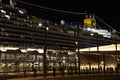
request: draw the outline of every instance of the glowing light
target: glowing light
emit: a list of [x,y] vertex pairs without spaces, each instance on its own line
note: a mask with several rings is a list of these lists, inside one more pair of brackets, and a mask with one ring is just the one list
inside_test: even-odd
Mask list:
[[20,48],[18,47],[5,47],[6,50],[18,50]]
[[28,50],[22,49],[21,48],[21,52],[26,53],[27,51]]
[[6,18],[9,19],[10,19],[10,16],[9,15],[5,15]]
[[44,53],[44,51],[45,50],[41,49],[36,50],[40,53]]
[[1,67],[3,67],[7,64],[2,64]]
[[20,10],[19,11],[20,14],[24,14],[24,11]]
[[49,27],[46,27],[47,32],[49,29]]
[[2,52],[6,52],[8,50],[18,50],[20,48],[16,47],[0,47],[0,49]]
[[103,37],[111,38],[111,32],[108,32],[108,30],[101,29],[89,28],[85,28],[83,29],[91,32],[96,33],[97,33],[101,35],[103,35]]
[[77,40],[75,43],[76,44],[78,44]]
[[41,27],[42,25],[42,23],[39,23],[38,26]]
[[78,52],[78,49],[74,50],[77,52]]
[[27,51],[36,51],[38,49],[28,48]]
[[68,52],[68,55],[70,55],[74,54],[74,52]]
[[101,64],[104,64],[103,60],[102,62],[101,60]]
[[4,10],[0,10],[2,13],[6,14],[6,11]]
[[65,61],[62,62],[65,63]]
[[7,50],[3,48],[1,48],[2,53],[3,52],[6,52]]
[[63,20],[61,20],[61,24],[64,25],[65,23],[65,21]]
[[91,33],[91,37],[92,36],[95,34]]

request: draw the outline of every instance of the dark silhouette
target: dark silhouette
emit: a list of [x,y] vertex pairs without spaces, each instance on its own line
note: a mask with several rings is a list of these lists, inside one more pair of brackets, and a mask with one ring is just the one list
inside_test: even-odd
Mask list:
[[64,76],[64,67],[62,67],[64,66],[60,67],[61,75]]
[[56,70],[54,66],[53,68],[53,75],[55,78],[56,74],[56,72],[55,74]]
[[26,67],[24,70],[24,78],[26,78]]
[[34,71],[33,75],[34,79],[37,75],[37,71],[36,68],[33,68],[33,73]]

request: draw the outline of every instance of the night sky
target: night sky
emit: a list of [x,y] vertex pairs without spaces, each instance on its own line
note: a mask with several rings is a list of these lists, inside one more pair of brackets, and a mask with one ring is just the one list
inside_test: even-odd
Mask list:
[[[55,9],[69,11],[78,12],[82,13],[86,11],[89,14],[94,14],[100,18],[105,22],[117,30],[120,31],[120,12],[119,10],[120,6],[119,2],[115,1],[115,2],[112,0],[113,1],[108,0],[104,1],[106,0],[101,1],[103,0],[95,0],[97,1],[93,0],[20,0],[22,1],[29,2],[27,3],[35,4],[37,5],[46,7]],[[79,15],[71,14],[56,12],[52,11],[39,8],[28,5],[22,4],[21,6],[26,8],[30,14],[37,16],[41,18],[47,19],[52,21],[55,22],[60,22],[61,19],[63,19],[67,22],[69,23],[70,22],[76,22],[83,21],[84,15]],[[100,26],[105,26],[101,23],[99,23]]]

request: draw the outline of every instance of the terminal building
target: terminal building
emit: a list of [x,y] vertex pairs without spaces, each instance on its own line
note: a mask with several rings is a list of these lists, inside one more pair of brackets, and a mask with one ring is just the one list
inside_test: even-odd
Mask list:
[[[108,72],[112,69],[114,72],[118,66],[119,68],[120,60],[120,36],[115,33],[111,33],[105,30],[100,30],[96,29],[96,22],[94,17],[90,18],[86,17],[84,21],[84,25],[78,25],[74,28],[64,24],[56,24],[47,20],[44,20],[36,17],[32,15],[28,14],[26,10],[16,6],[12,4],[11,5],[2,3],[0,3],[0,73],[21,72],[25,71],[29,72],[31,71],[32,73],[33,69],[35,69],[40,72],[42,73],[40,74],[46,75],[50,73],[55,68],[57,73],[60,73],[61,69],[63,69],[65,73],[69,74],[70,73],[78,74],[86,72],[86,71],[91,72],[91,71],[98,72]],[[98,32],[102,32],[103,33],[98,33]]]

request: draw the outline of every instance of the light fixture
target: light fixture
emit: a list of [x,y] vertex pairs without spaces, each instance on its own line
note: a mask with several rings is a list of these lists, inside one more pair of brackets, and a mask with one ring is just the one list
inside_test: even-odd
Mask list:
[[68,52],[68,55],[70,55],[74,54],[74,52]]
[[103,60],[102,62],[101,60],[101,64],[104,64]]
[[74,50],[77,52],[78,52],[78,49]]
[[78,44],[77,40],[75,43],[76,44]]
[[28,48],[27,51],[36,51],[38,49]]
[[65,21],[63,20],[61,20],[61,24],[64,25],[65,23]]
[[24,11],[20,10],[19,11],[20,14],[24,14]]
[[18,50],[20,48],[18,47],[0,47],[0,49],[2,52],[6,52],[8,50]]
[[18,47],[5,47],[6,50],[18,50],[20,48]]
[[42,25],[42,23],[39,23],[38,26],[41,27]]
[[6,14],[6,11],[4,10],[0,10],[2,13]]
[[45,50],[41,49],[36,50],[39,52],[37,53],[44,53],[44,51]]
[[95,34],[92,33],[89,35],[93,36]]
[[8,51],[4,48],[1,48],[2,53],[3,52],[4,52]]
[[65,63],[65,61],[62,62]]
[[25,49],[21,49],[21,52],[26,53],[28,51]]
[[9,19],[10,19],[10,16],[9,15],[5,15],[6,18]]
[[46,27],[47,32],[49,29],[49,27]]

